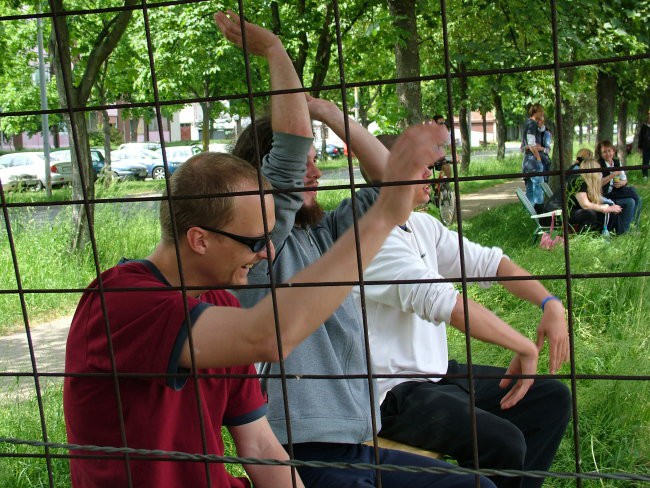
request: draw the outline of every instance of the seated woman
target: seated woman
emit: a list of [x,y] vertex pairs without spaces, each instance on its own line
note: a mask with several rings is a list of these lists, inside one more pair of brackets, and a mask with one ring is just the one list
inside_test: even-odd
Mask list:
[[[605,202],[602,195],[601,176],[600,172],[581,173],[577,178],[573,179],[567,189],[567,196],[569,215],[569,223],[575,226],[580,230],[594,230],[601,231],[605,229],[614,231],[618,234],[624,233],[618,214],[623,210],[616,204],[611,205]],[[592,158],[587,158],[580,165],[580,170],[591,170],[600,168],[599,162]]]
[[606,140],[598,143],[596,150],[596,155],[599,159],[599,164],[603,170],[601,183],[604,196],[622,207],[622,211],[621,216],[623,232],[627,232],[632,223],[638,224],[642,202],[641,197],[633,186],[629,184],[625,173],[622,169],[620,161],[615,157],[616,149],[610,141]]

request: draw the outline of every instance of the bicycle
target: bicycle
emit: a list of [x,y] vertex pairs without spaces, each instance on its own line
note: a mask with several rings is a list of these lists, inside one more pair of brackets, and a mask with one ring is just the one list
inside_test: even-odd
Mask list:
[[432,185],[432,193],[431,202],[438,208],[440,216],[440,220],[446,227],[454,223],[456,216],[455,196],[452,188],[449,182],[449,178],[445,178],[442,167],[447,161],[434,165],[433,170],[437,169],[439,171],[437,180]]

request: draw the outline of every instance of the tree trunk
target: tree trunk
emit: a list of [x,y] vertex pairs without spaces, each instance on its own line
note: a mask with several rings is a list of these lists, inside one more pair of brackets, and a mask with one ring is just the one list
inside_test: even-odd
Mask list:
[[[420,76],[419,42],[416,18],[416,0],[387,0],[393,20],[393,25],[399,34],[399,38],[395,45],[396,74],[398,78],[411,78]],[[399,102],[406,110],[406,118],[403,122],[404,127],[422,122],[421,86],[419,82],[397,83],[397,94]]]
[[615,76],[601,71],[598,72],[596,91],[598,124],[597,133],[597,141],[609,140],[613,141],[613,132],[614,114],[616,111],[616,104],[617,80]]
[[137,142],[137,131],[139,123],[139,119],[131,118],[129,120],[129,128],[130,130],[129,135],[130,141],[128,142]]
[[638,149],[638,140],[641,128],[645,124],[647,120],[647,114],[650,108],[650,86],[645,91],[639,98],[637,109],[635,124],[636,126],[633,143],[633,148]]
[[209,149],[210,136],[211,126],[210,122],[212,109],[212,102],[201,102],[200,104],[203,118],[202,123],[202,143],[203,151],[208,151]]
[[[468,79],[464,76],[459,77],[459,97],[461,101],[459,112],[459,125],[462,145],[461,160],[461,169],[464,174],[467,174],[470,165],[471,155],[471,135],[468,120],[469,113],[468,106]],[[458,70],[461,75],[465,74],[465,68],[464,63],[460,63]]]
[[[556,138],[553,146],[552,165],[552,170],[564,170],[570,167],[573,161],[574,111],[571,101],[566,95],[566,91],[562,93],[566,96],[561,101],[561,107],[562,117],[557,122]],[[565,71],[566,81],[567,85],[571,85],[575,77],[575,68],[570,68]],[[559,176],[551,176],[551,187],[557,192],[560,187],[560,181]]]
[[[71,123],[69,117],[65,116],[70,142],[71,161],[74,169],[72,175],[72,200],[84,200],[84,189],[88,200],[94,200],[95,194],[94,178],[92,174],[89,140],[85,112],[75,112],[72,121],[76,129],[78,151],[75,145]],[[73,232],[71,242],[71,249],[81,249],[89,239],[89,222],[94,222],[94,204],[88,204],[89,215],[86,211],[86,206],[82,204],[74,204],[72,208],[72,214]],[[81,156],[81,162],[78,162],[77,153]]]
[[105,164],[110,166],[111,162],[110,156],[111,148],[111,132],[110,121],[109,116],[107,110],[102,110],[101,112],[102,114],[103,126],[104,144]]
[[482,142],[484,146],[486,146],[488,142],[487,141],[487,127],[486,110],[483,109],[479,112],[481,113],[482,121],[483,138]]
[[59,149],[60,147],[60,139],[59,128],[58,124],[51,127],[50,126],[50,131],[52,135],[53,144],[55,148]]
[[628,103],[626,99],[622,97],[620,101],[617,120],[617,145],[618,151],[617,151],[619,159],[622,165],[626,165],[627,155],[626,145],[627,131],[627,125]]
[[584,136],[583,131],[583,121],[582,116],[581,116],[578,122],[579,130],[578,134],[579,144],[582,145]]
[[495,111],[496,124],[497,154],[497,160],[503,160],[505,157],[505,150],[506,128],[505,115],[503,109],[503,104],[501,94],[497,90],[493,90],[493,100]]

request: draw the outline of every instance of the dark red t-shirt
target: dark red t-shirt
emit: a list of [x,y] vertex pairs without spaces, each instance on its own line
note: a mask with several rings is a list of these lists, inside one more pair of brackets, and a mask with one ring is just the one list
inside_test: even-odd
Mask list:
[[[145,261],[130,261],[102,273],[116,369],[119,374],[134,374],[134,377],[120,378],[119,383],[126,444],[122,440],[115,387],[100,294],[93,291],[85,291],[74,315],[66,346],[66,373],[109,373],[102,377],[66,377],[64,384],[64,405],[68,442],[73,444],[153,449],[204,454],[195,379],[177,364],[181,348],[187,338],[186,315],[181,292],[169,289],[169,285],[153,264]],[[200,378],[198,389],[208,454],[222,455],[224,451],[221,429],[222,425],[241,425],[261,418],[267,410],[256,378],[229,378],[222,375],[256,374],[252,364],[235,367],[199,370],[201,374],[220,375],[215,378]],[[206,463],[135,459],[131,456],[129,463],[133,487],[248,487],[248,480],[230,477],[221,463],[208,463],[211,485],[207,483]],[[118,454],[115,461],[102,452],[103,459],[70,459],[72,483],[74,487],[127,487],[127,469],[124,456]],[[190,322],[194,323],[202,311],[212,305],[240,307],[238,300],[226,291],[209,291],[198,299],[187,296]],[[178,374],[182,376],[137,377],[146,374]],[[79,450],[70,453],[92,456],[97,454]],[[137,290],[113,292],[109,288],[127,288]],[[94,281],[88,288],[97,288]],[[146,292],[143,288],[156,288]]]

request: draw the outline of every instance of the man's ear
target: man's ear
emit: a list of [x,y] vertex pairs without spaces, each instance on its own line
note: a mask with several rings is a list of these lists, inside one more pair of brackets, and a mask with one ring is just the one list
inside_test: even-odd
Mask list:
[[186,235],[188,246],[192,251],[198,254],[202,255],[206,253],[209,245],[207,241],[207,232],[202,229],[198,227],[192,227],[187,230]]

